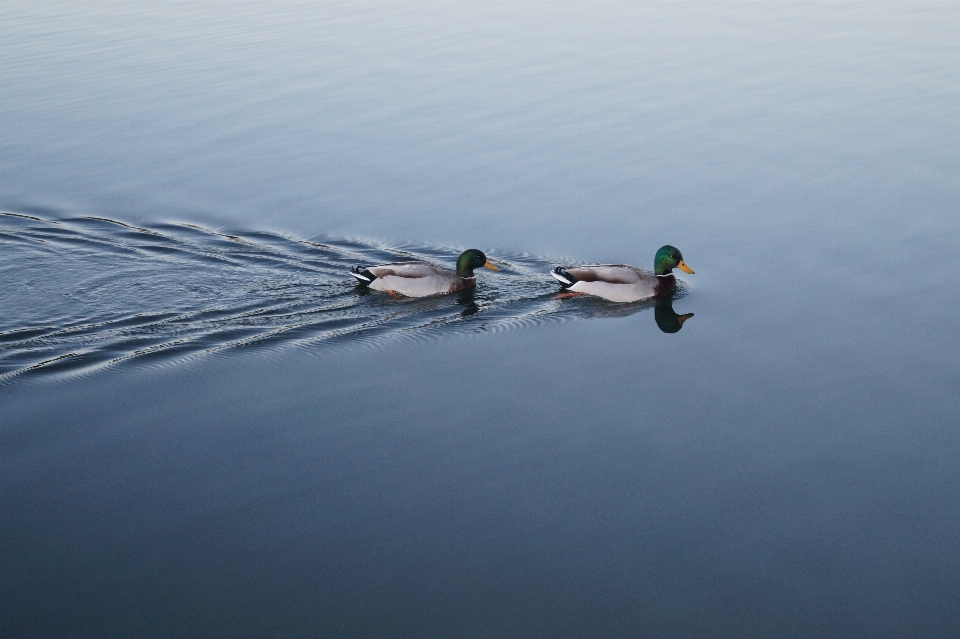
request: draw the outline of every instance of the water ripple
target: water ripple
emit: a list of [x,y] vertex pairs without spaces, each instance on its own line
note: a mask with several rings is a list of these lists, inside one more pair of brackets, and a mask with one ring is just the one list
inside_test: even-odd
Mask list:
[[98,217],[51,219],[0,211],[0,306],[0,385],[26,375],[77,375],[130,362],[167,364],[206,353],[228,352],[232,349],[355,343],[379,343],[391,339],[426,340],[447,332],[498,332],[577,317],[613,316],[634,313],[652,304],[621,305],[590,298],[556,300],[557,287],[549,272],[554,265],[579,263],[571,258],[550,258],[529,253],[486,251],[501,271],[478,278],[478,288],[460,294],[417,299],[395,298],[356,287],[348,271],[352,265],[418,259],[451,265],[464,247],[390,246],[353,239],[322,238],[312,241],[264,231],[224,233],[191,224],[162,223],[146,228]]

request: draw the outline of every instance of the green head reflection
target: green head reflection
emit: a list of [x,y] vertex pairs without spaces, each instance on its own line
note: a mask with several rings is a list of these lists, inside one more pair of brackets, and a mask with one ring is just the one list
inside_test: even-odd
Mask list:
[[465,308],[460,313],[460,317],[467,317],[477,313],[480,309],[479,305],[475,302],[476,288],[470,288],[462,291],[457,294],[457,304]]
[[576,295],[572,298],[558,296],[554,299],[569,299],[567,311],[585,318],[617,318],[626,317],[653,308],[655,321],[658,327],[662,332],[670,334],[678,332],[687,320],[693,317],[693,313],[677,314],[672,306],[674,298],[655,298],[632,303],[614,303],[596,297],[585,295]]
[[657,303],[654,310],[655,320],[657,325],[663,333],[677,333],[682,327],[684,322],[693,317],[694,313],[688,313],[680,315],[675,312],[672,305],[672,299],[668,299]]

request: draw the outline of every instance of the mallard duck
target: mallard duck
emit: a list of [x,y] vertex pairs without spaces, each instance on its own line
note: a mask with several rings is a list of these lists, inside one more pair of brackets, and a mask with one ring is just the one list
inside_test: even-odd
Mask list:
[[628,265],[593,265],[573,267],[557,267],[551,272],[563,288],[574,293],[582,293],[596,296],[615,302],[633,302],[649,298],[669,296],[675,291],[676,280],[672,272],[673,268],[679,268],[686,273],[695,273],[684,262],[680,251],[673,246],[665,245],[657,251],[654,262],[655,269],[653,273]]
[[375,290],[412,297],[419,297],[456,292],[472,288],[476,285],[475,268],[484,267],[495,271],[500,270],[490,262],[482,251],[475,249],[468,249],[459,256],[455,272],[421,261],[400,262],[368,267],[358,266],[351,269],[351,274],[357,279],[359,284]]

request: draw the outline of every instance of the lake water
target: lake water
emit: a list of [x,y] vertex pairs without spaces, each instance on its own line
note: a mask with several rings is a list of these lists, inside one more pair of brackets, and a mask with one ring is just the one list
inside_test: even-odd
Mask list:
[[[946,637],[960,633],[960,34],[960,5],[953,2],[345,3],[7,2],[0,9],[0,634],[6,637]],[[593,299],[558,299],[553,265],[617,261],[650,268],[658,246],[677,245],[693,270],[672,303],[620,305]],[[417,257],[449,266],[464,247],[482,248],[502,271],[481,273],[472,293],[410,301],[356,289],[348,272],[352,265]]]

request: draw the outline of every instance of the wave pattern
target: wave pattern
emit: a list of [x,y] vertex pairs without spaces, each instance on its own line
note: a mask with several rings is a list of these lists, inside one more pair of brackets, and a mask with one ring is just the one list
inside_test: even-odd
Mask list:
[[239,348],[377,341],[400,338],[422,339],[448,331],[494,331],[575,317],[631,314],[652,304],[612,304],[594,298],[555,299],[558,289],[549,271],[557,263],[577,263],[569,259],[552,259],[536,255],[486,252],[502,271],[479,276],[477,289],[454,295],[415,299],[396,298],[358,288],[348,271],[352,265],[418,259],[452,266],[462,248],[407,246],[393,248],[362,241],[324,239],[313,242],[269,232],[224,233],[189,224],[158,224],[145,228],[101,218],[48,219],[0,211],[0,307],[0,384],[28,374],[70,374],[119,365],[130,360],[169,362],[200,354]]

